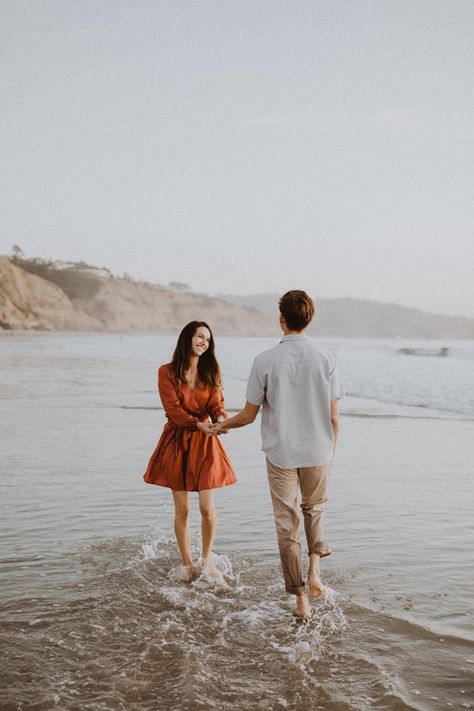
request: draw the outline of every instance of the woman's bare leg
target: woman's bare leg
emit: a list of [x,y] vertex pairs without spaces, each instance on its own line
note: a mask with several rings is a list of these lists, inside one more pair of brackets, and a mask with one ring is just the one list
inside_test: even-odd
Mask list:
[[199,491],[199,503],[201,515],[202,554],[203,563],[212,577],[220,577],[219,571],[216,568],[209,560],[210,555],[217,527],[217,517],[214,505],[214,491],[210,489]]
[[189,525],[189,504],[188,493],[185,491],[173,491],[173,496],[175,508],[174,530],[183,563],[186,569],[186,576],[188,580],[192,579],[194,572],[194,568],[191,551],[191,543]]

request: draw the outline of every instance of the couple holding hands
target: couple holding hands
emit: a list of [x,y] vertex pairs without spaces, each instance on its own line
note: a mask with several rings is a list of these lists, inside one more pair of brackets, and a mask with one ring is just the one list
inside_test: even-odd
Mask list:
[[167,418],[167,422],[144,475],[145,482],[171,488],[175,507],[174,531],[189,582],[195,574],[191,552],[188,491],[198,491],[201,516],[202,562],[211,577],[221,577],[209,558],[217,526],[213,489],[236,483],[236,476],[230,461],[217,435],[253,422],[262,406],[261,433],[286,591],[296,596],[296,614],[304,620],[310,616],[309,599],[302,576],[298,499],[300,494],[309,559],[307,582],[310,596],[322,595],[319,560],[332,552],[323,532],[324,505],[327,500],[327,483],[339,430],[338,402],[343,394],[335,354],[319,347],[304,334],[315,313],[313,301],[304,291],[292,290],[283,295],[279,301],[280,321],[283,337],[278,345],[259,354],[254,360],[247,385],[245,406],[236,416],[229,418],[224,409],[220,369],[214,353],[214,339],[209,326],[205,322],[194,321],[186,325],[180,334],[171,363],[161,366],[158,371],[158,389]]

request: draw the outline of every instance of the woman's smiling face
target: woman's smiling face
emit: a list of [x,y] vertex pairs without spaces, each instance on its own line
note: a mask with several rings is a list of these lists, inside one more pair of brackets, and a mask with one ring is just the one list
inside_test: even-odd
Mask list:
[[192,338],[191,345],[192,355],[200,356],[208,349],[210,341],[211,335],[209,330],[205,326],[201,326],[197,328],[197,330]]

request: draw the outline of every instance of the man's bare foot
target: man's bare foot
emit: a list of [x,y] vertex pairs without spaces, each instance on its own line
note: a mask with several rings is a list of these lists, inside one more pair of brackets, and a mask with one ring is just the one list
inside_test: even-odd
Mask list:
[[319,597],[325,593],[324,588],[318,575],[308,578],[308,585],[310,593],[310,597]]
[[311,612],[308,598],[305,592],[301,594],[296,596],[296,614],[300,619],[305,620],[309,619],[311,615]]
[[310,593],[310,597],[318,597],[324,594],[324,588],[321,582],[320,576],[319,559],[320,561],[319,555],[315,554],[310,554],[310,560],[308,570],[308,585]]

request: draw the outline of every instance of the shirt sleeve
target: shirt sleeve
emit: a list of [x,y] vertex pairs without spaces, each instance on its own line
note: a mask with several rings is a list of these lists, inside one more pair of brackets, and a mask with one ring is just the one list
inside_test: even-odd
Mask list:
[[197,430],[198,418],[187,413],[181,404],[177,393],[175,384],[170,375],[168,367],[160,367],[158,371],[158,388],[160,396],[166,415],[173,424],[188,430]]
[[209,414],[213,422],[216,422],[219,416],[227,417],[224,407],[224,398],[223,393],[221,389],[215,389],[212,394],[209,403]]
[[334,357],[333,367],[330,373],[330,400],[332,401],[342,399],[344,396],[344,388],[341,379],[338,365],[336,357]]
[[257,362],[255,358],[252,366],[247,385],[246,392],[246,400],[250,403],[256,406],[261,406],[265,398],[266,390],[264,378],[258,368]]

